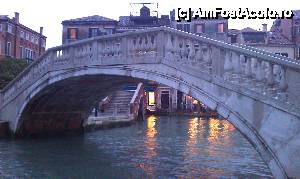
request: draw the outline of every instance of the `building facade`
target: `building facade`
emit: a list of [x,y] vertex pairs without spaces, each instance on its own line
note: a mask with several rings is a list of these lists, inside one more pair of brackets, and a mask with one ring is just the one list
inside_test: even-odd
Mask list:
[[62,38],[62,44],[67,44],[75,41],[93,37],[98,36],[104,35],[111,34],[115,33],[117,24],[118,24],[118,21],[101,16],[95,15],[94,16],[90,16],[86,17],[67,20],[63,21],[62,23],[63,27]]
[[151,112],[155,111],[156,112],[170,113],[171,112],[199,112],[200,108],[201,109],[206,107],[201,103],[192,97],[177,90],[161,84],[157,84],[155,88],[150,88],[153,90],[147,90],[147,86],[146,85],[147,106],[147,110]]
[[249,27],[242,29],[243,30],[230,29],[228,35],[228,39],[231,43],[235,43],[244,44],[251,46],[277,54],[295,59],[298,59],[299,57],[297,54],[297,47],[294,43],[277,31],[267,31],[267,25],[263,23],[262,29],[261,31],[255,30]]
[[74,41],[104,35],[117,33],[121,33],[125,32],[162,26],[169,26],[170,24],[169,15],[162,15],[160,19],[156,16],[151,16],[149,7],[143,6],[140,10],[140,16],[120,16],[119,21],[115,20],[105,17],[97,15],[74,19],[66,20],[62,22],[63,27],[62,38],[62,43],[67,44]]
[[294,17],[291,19],[277,19],[274,21],[270,31],[274,33],[278,33],[282,35],[283,37],[287,39],[295,45],[295,58],[300,60],[300,10],[295,10],[293,11]]
[[191,22],[183,21],[179,22],[175,20],[175,9],[170,12],[171,23],[171,27],[178,29],[176,30],[181,30],[187,32],[196,34],[219,40],[221,40],[227,42],[228,24],[228,20],[221,17],[221,16],[217,19],[201,19],[191,20]]
[[20,23],[19,15],[16,11],[14,18],[10,18],[5,15],[0,15],[0,60],[8,57],[20,59],[26,59],[30,61],[35,60],[45,52],[46,44],[46,38],[43,34],[43,27],[40,27],[40,32],[37,32],[25,26]]

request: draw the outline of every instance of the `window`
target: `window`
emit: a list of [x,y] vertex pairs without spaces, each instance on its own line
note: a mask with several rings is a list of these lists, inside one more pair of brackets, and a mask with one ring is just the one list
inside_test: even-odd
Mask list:
[[78,29],[76,28],[68,28],[68,39],[77,39],[77,33]]
[[106,33],[107,34],[113,34],[113,29],[111,28],[106,28],[104,29]]
[[182,24],[177,24],[176,27],[177,30],[183,30]]
[[99,32],[98,34],[99,30],[99,28],[90,28],[89,31],[89,37],[93,37],[98,36]]
[[30,36],[30,34],[28,33],[26,33],[26,40],[29,40]]
[[3,31],[2,26],[2,24],[0,24],[0,32],[2,32]]
[[35,41],[35,37],[33,36],[31,36],[31,42],[34,43]]
[[221,23],[217,24],[217,32],[220,33],[224,33],[225,31],[224,27],[224,23]]
[[13,35],[13,30],[12,25],[8,24],[7,28],[7,32],[12,33]]
[[42,41],[42,45],[41,43],[42,47],[44,47],[45,49],[46,45],[46,40],[44,38]]
[[25,38],[25,33],[22,29],[20,32],[20,36],[21,38]]
[[155,104],[155,96],[154,92],[149,92],[148,95],[148,105],[150,106],[154,106]]
[[300,45],[298,48],[298,59],[300,59]]
[[197,34],[204,33],[204,24],[195,24],[195,33]]
[[38,44],[38,39],[39,38],[35,37],[35,44],[39,45]]
[[26,48],[25,51],[25,58],[28,59],[32,60],[33,58],[33,51],[30,49]]
[[182,29],[186,32],[190,32],[190,24],[184,24],[183,28],[185,29]]
[[9,42],[7,42],[6,50],[6,54],[7,56],[11,56],[11,43]]

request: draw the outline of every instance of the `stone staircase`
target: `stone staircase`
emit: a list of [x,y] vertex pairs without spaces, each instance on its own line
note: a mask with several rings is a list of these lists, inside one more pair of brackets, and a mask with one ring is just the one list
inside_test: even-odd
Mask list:
[[128,115],[129,113],[129,105],[130,101],[134,94],[134,91],[118,91],[112,96],[112,100],[108,107],[108,108],[105,109],[103,113],[102,114],[100,110],[98,114],[99,117],[104,116],[113,116]]

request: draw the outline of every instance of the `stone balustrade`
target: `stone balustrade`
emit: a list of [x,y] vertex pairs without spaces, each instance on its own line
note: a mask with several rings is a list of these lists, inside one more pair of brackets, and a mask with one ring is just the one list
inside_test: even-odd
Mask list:
[[43,76],[52,71],[58,70],[97,65],[139,64],[150,63],[160,63],[163,61],[179,64],[187,70],[192,69],[200,72],[217,79],[225,84],[234,85],[248,90],[264,96],[271,99],[290,104],[299,107],[297,101],[293,100],[293,96],[299,95],[299,92],[295,92],[296,86],[293,86],[291,79],[296,79],[300,77],[299,73],[300,67],[299,63],[295,60],[251,47],[235,44],[234,45],[200,36],[188,33],[165,27],[156,28],[119,34],[115,34],[92,38],[65,45],[48,49],[44,55],[34,62],[23,72],[0,92],[0,107],[5,105],[17,95]]
[[289,79],[287,73],[294,75],[294,78],[299,75],[299,62],[295,60],[252,47],[236,44],[230,44],[212,39],[183,32],[174,31],[173,29],[165,29],[165,37],[166,51],[165,58],[167,61],[180,63],[187,69],[192,69],[201,71],[201,74],[205,73],[210,76],[223,80],[227,83],[238,86],[272,99],[289,104],[295,102],[299,105],[298,101],[293,101],[293,97],[297,96],[298,92],[289,90],[289,83],[293,85],[295,90],[299,85],[295,87],[293,80]]

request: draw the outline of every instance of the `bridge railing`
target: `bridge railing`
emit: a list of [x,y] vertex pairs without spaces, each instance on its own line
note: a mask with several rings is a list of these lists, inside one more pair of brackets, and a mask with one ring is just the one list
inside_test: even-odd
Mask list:
[[[135,92],[130,102],[129,107],[129,115],[135,118],[136,117],[138,116],[139,109],[141,101],[143,103],[145,102],[140,100],[142,99],[142,98],[145,94],[144,87],[143,83],[139,83]],[[144,104],[143,106],[145,106]]]
[[273,99],[283,101],[287,103],[294,103],[299,104],[297,96],[300,96],[300,78],[300,62],[293,59],[274,54],[270,52],[243,45],[234,44],[230,44],[212,39],[168,28],[164,28],[165,32],[165,63],[172,65],[174,62],[181,63],[183,68],[188,67],[212,77],[243,87],[249,90],[263,95]]

